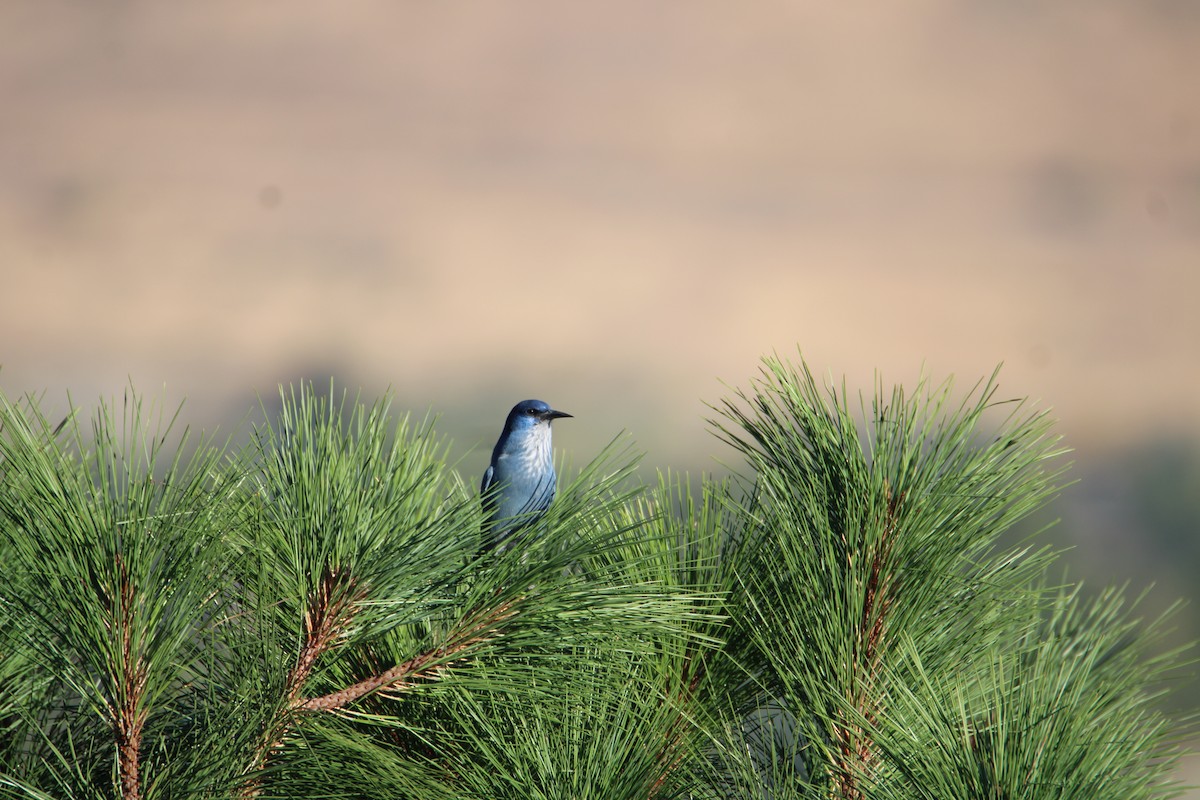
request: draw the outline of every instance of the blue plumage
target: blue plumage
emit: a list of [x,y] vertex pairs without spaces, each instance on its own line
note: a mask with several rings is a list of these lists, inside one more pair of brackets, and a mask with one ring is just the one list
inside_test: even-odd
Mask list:
[[541,400],[525,400],[515,405],[509,413],[503,430],[494,448],[490,464],[483,476],[481,487],[485,516],[485,547],[499,546],[516,531],[538,519],[550,505],[556,492],[556,481],[551,442],[551,423],[554,419],[573,416],[553,409]]

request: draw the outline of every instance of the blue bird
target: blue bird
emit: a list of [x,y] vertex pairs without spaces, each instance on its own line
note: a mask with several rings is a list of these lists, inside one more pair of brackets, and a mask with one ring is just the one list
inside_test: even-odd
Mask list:
[[482,478],[481,493],[485,515],[485,548],[498,547],[516,531],[536,521],[548,508],[556,493],[556,475],[553,463],[551,437],[551,421],[573,415],[555,410],[543,401],[531,399],[517,403],[509,413],[502,432],[493,450],[491,461]]

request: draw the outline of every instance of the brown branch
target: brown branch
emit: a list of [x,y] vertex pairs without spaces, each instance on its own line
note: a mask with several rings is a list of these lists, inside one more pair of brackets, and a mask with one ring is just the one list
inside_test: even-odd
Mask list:
[[116,688],[117,700],[113,725],[117,747],[118,769],[123,800],[140,800],[140,745],[147,712],[141,703],[146,684],[146,668],[134,651],[133,636],[133,615],[135,592],[120,554],[116,558],[119,585],[118,594],[117,622],[121,643],[122,664]]
[[461,658],[462,653],[493,636],[492,628],[498,623],[513,617],[516,613],[511,601],[479,617],[467,627],[455,633],[444,644],[343,689],[322,696],[304,699],[294,699],[291,704],[292,709],[300,711],[332,711],[340,709],[375,691],[385,688],[389,689],[412,688],[421,680],[432,674],[439,673]]
[[292,709],[299,711],[331,711],[340,709],[376,690],[386,687],[390,689],[410,688],[427,674],[444,670],[448,665],[445,660],[450,660],[476,642],[469,640],[460,642],[452,647],[441,647],[412,658],[381,673],[358,682],[341,690],[317,697],[293,700]]
[[[323,653],[327,652],[344,632],[357,610],[356,604],[366,596],[362,589],[355,591],[355,579],[345,570],[327,568],[314,590],[309,594],[304,611],[305,636],[296,660],[289,671],[284,686],[289,709],[294,707],[317,661]],[[286,714],[266,731],[253,759],[251,773],[257,773],[264,769],[272,755],[280,749],[292,725]],[[261,792],[261,783],[257,777],[250,777],[239,792],[242,798],[255,798]]]
[[[286,680],[287,712],[265,736],[254,760],[253,773],[261,772],[274,753],[279,751],[294,724],[293,712],[329,712],[338,710],[375,691],[387,688],[410,688],[426,677],[441,672],[471,648],[492,636],[496,625],[516,615],[515,601],[509,601],[488,612],[464,619],[464,625],[441,645],[380,673],[337,691],[317,697],[303,698],[301,692],[317,661],[345,631],[366,592],[362,590],[354,591],[354,579],[346,572],[329,570],[310,596],[305,613],[305,640]],[[242,798],[256,798],[261,793],[261,781],[256,777],[250,777],[239,792]]]
[[136,699],[131,697],[121,705],[121,714],[116,722],[115,729],[122,796],[125,800],[137,800],[140,796],[140,742],[146,715],[137,709]]
[[[664,743],[656,755],[656,760],[662,767],[648,793],[648,798],[654,798],[665,783],[669,775],[683,760],[684,754],[681,749],[687,729],[687,720],[681,709],[668,727]],[[692,701],[706,673],[707,664],[702,654],[685,654],[681,672],[677,706],[682,708]]]
[[325,572],[313,593],[309,596],[305,611],[305,640],[286,680],[286,693],[290,705],[295,703],[320,656],[331,648],[334,643],[344,632],[356,611],[356,603],[365,598],[365,592],[354,591],[355,581],[346,571],[330,569]]
[[[882,536],[870,550],[862,616],[854,645],[851,678],[846,697],[868,725],[874,725],[882,708],[872,695],[884,649],[890,610],[894,605],[897,587],[892,562],[892,552],[896,534],[898,512],[905,494],[893,496],[887,487],[887,507]],[[846,800],[862,800],[865,796],[859,784],[859,776],[866,774],[874,759],[874,744],[869,733],[860,724],[835,725],[834,738],[837,747],[833,767],[834,796]]]

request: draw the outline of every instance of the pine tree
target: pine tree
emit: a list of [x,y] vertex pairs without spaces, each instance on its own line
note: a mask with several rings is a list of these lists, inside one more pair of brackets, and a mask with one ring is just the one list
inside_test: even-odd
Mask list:
[[1175,793],[1169,775],[1185,728],[1161,709],[1185,656],[1160,647],[1165,621],[1138,622],[1135,605],[1114,588],[1092,597],[1052,577],[1057,554],[1012,530],[1055,495],[1064,479],[1063,451],[1046,415],[997,398],[995,375],[956,401],[951,383],[884,392],[856,405],[845,388],[823,388],[804,367],[772,357],[749,388],[715,407],[714,431],[744,459],[745,468],[722,481],[667,475],[648,487],[637,480],[636,458],[620,440],[567,480],[550,511],[504,554],[481,549],[482,514],[471,482],[455,472],[431,423],[394,414],[388,399],[371,403],[306,386],[284,392],[278,417],[255,426],[247,447],[195,442],[130,390],[121,406],[49,420],[34,399],[0,400],[0,796],[41,798],[729,798],[1166,798]]

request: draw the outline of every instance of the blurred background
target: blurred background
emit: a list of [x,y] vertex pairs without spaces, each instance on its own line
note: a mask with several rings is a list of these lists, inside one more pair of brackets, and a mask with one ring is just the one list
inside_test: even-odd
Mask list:
[[[1080,479],[1049,509],[1076,578],[1155,586],[1147,611],[1200,591],[1200,4],[1186,0],[914,0],[901,4],[659,2],[207,2],[7,0],[0,8],[0,388],[10,396],[43,391],[50,407],[119,396],[127,385],[185,406],[182,419],[194,428],[232,430],[282,383],[330,378],[373,397],[392,387],[402,408],[436,413],[470,482],[482,470],[508,407],[535,396],[577,416],[556,425],[556,445],[579,465],[622,429],[630,432],[652,469],[719,470],[730,455],[706,430],[707,407],[754,376],[762,353],[803,354],[815,371],[858,388],[955,375],[963,392],[1002,361],[1001,393],[1054,409]],[[1180,615],[1180,640],[1200,634],[1200,611]]]

